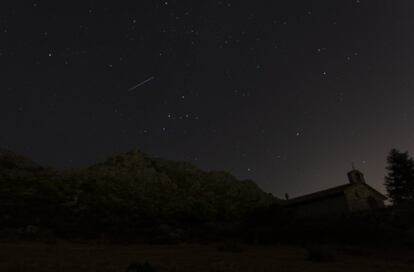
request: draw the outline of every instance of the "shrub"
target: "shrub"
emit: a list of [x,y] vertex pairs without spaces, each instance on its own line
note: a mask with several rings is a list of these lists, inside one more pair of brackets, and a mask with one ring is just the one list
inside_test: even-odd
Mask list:
[[221,244],[217,246],[217,251],[224,252],[230,252],[235,253],[242,252],[243,250],[241,246],[241,245],[234,241],[230,242],[228,242]]
[[21,236],[18,230],[10,229],[0,229],[0,241],[3,242],[16,242],[20,240],[20,236]]
[[371,254],[368,250],[364,248],[358,247],[353,246],[353,247],[348,246],[346,247],[342,247],[341,250],[343,253],[349,256],[362,257],[366,257],[371,255]]
[[146,261],[145,263],[134,263],[130,265],[129,266],[126,270],[126,272],[154,272],[156,271],[155,267]]
[[320,246],[311,246],[306,248],[307,252],[307,258],[309,261],[316,262],[330,262],[334,260],[333,255],[331,251],[324,247]]
[[208,271],[211,272],[234,272],[239,271],[234,265],[227,263],[226,263],[222,261],[217,261],[219,262],[213,262],[209,268]]

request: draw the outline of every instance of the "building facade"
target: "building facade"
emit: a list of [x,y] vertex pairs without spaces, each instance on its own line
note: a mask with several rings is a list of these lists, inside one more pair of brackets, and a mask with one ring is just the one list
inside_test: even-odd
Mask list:
[[387,200],[385,196],[367,184],[364,177],[363,173],[358,170],[354,169],[348,173],[349,183],[325,190],[302,196],[284,201],[284,205],[292,210],[297,217],[327,217],[347,215],[351,214],[376,211],[385,207],[384,201]]

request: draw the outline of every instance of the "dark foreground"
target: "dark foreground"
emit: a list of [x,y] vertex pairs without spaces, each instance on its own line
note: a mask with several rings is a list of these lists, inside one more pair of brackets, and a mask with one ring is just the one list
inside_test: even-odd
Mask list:
[[62,272],[111,271],[124,272],[130,264],[148,261],[158,271],[209,271],[213,272],[228,271],[273,271],[356,271],[382,271],[386,272],[399,271],[414,271],[414,251],[388,248],[365,249],[339,246],[330,246],[323,249],[332,259],[319,261],[309,260],[309,250],[300,247],[280,246],[242,246],[228,250],[220,249],[220,245],[173,245],[169,246],[151,245],[135,245],[131,246],[111,245],[90,245],[62,243],[55,245],[34,244],[0,244],[0,271]]

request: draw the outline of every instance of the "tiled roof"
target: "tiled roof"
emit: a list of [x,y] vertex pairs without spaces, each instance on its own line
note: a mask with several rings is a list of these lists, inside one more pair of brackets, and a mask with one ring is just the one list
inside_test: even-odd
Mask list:
[[343,194],[344,190],[352,186],[352,184],[344,184],[346,185],[342,185],[328,189],[309,194],[302,196],[290,199],[285,201],[284,205],[288,205],[288,206],[306,202],[308,202],[319,199],[326,198],[337,195]]
[[[343,185],[320,191],[306,195],[294,198],[284,201],[283,205],[290,206],[298,205],[301,204],[313,201],[331,197],[343,194],[346,189],[355,185],[355,184],[348,183]],[[385,196],[367,184],[365,183],[361,183],[379,195],[385,200],[386,198]]]

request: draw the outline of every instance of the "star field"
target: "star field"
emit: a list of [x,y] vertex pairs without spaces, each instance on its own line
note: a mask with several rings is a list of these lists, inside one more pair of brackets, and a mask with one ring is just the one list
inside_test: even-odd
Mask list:
[[412,51],[414,44],[414,4],[407,0],[294,1],[165,1],[84,1],[63,3],[56,1],[3,1],[0,5],[0,119],[1,123],[0,146],[28,156],[42,163],[60,168],[85,166],[110,155],[137,147],[154,156],[190,161],[203,168],[228,170],[241,178],[252,178],[265,190],[281,197],[286,191],[292,196],[344,183],[352,161],[366,174],[368,183],[382,190],[386,154],[392,146],[413,152],[414,133],[412,124],[414,93],[414,55]]

